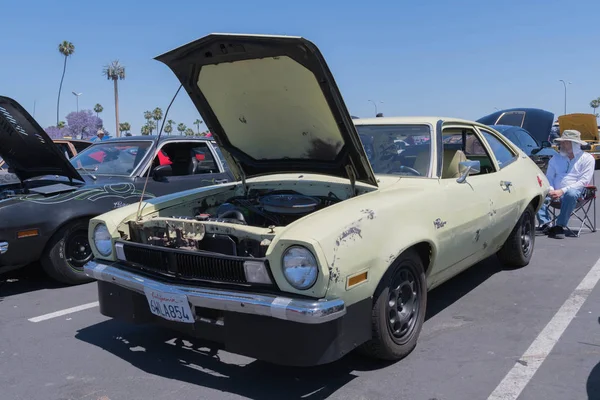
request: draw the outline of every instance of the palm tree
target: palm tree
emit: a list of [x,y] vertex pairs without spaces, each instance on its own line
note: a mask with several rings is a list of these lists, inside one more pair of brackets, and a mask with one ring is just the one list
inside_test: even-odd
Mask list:
[[103,111],[103,106],[101,104],[97,103],[94,107],[94,109],[95,113],[96,111],[97,117],[99,117],[99,113],[102,113]]
[[144,135],[149,135],[150,133],[150,129],[148,125],[143,125],[141,129],[141,134]]
[[197,134],[200,135],[199,127],[202,123],[203,125],[203,121],[199,120],[201,119],[197,119],[194,121],[194,125],[196,125],[197,129]]
[[163,117],[163,112],[161,108],[157,107],[152,111],[152,118],[156,121],[157,133],[157,134],[159,133],[158,130],[159,122]]
[[598,99],[595,99],[590,102],[590,106],[593,110],[594,111],[594,115],[596,115],[596,111],[595,110],[600,107],[600,98],[596,98]]
[[185,130],[185,135],[188,136],[194,136],[195,134],[193,130],[194,129],[188,128],[186,129]]
[[119,123],[118,104],[118,80],[122,80],[125,79],[125,67],[120,64],[118,60],[116,60],[105,66],[103,70],[103,74],[107,77],[108,80],[113,80],[114,85],[115,105],[116,129],[116,136],[120,137]]
[[184,131],[188,128],[187,127],[184,123],[180,123],[179,125],[178,123],[177,129],[180,133],[180,135],[183,135]]
[[164,130],[169,136],[172,133],[173,129],[172,125],[175,123],[173,120],[168,120]]
[[129,123],[127,122],[123,122],[125,123],[120,123],[120,131],[125,132],[126,135],[131,129],[131,127]]
[[59,122],[59,116],[60,112],[59,111],[60,99],[62,88],[64,78],[66,70],[66,65],[68,57],[72,55],[75,51],[75,47],[70,41],[64,41],[58,45],[58,52],[64,56],[64,62],[62,75],[60,83],[58,96],[57,103],[57,126]]
[[151,111],[144,111],[143,116],[144,114],[144,119],[146,119],[146,125],[149,126],[150,126],[150,122],[153,117],[153,115]]

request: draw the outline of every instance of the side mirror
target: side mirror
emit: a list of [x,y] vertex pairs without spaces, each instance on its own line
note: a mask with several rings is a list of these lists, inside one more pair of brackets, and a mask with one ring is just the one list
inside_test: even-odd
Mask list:
[[154,169],[152,173],[153,177],[153,179],[157,181],[161,181],[165,179],[167,176],[171,176],[172,174],[172,169],[170,165],[162,165],[155,168]]
[[474,174],[479,173],[481,168],[480,165],[480,161],[474,161],[468,160],[470,161],[464,161],[459,163],[459,169],[461,176],[457,180],[458,183],[464,183],[468,175],[472,173]]
[[543,148],[548,148],[552,147],[552,146],[551,142],[547,141],[542,141],[541,146]]

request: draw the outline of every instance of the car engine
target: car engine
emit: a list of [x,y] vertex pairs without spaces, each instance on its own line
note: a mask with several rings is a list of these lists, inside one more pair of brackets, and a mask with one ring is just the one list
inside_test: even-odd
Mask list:
[[[274,234],[272,228],[285,226],[307,215],[341,201],[338,197],[331,193],[326,196],[309,196],[293,191],[255,191],[254,194],[229,198],[225,202],[208,207],[200,207],[194,211],[194,217],[186,216],[174,216],[158,218],[144,223],[130,222],[131,241],[164,247],[214,252],[222,254],[247,257],[263,257]],[[213,223],[223,223],[238,226],[246,226],[272,229],[264,234],[242,234],[213,226]]]

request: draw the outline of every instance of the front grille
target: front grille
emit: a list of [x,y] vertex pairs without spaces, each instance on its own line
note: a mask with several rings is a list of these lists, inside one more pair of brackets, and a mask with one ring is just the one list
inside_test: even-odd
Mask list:
[[229,283],[246,284],[247,282],[244,271],[244,259],[230,256],[215,256],[204,254],[197,254],[179,250],[149,248],[149,246],[124,244],[123,249],[127,262],[147,271],[160,274],[165,274],[184,279],[213,281]]

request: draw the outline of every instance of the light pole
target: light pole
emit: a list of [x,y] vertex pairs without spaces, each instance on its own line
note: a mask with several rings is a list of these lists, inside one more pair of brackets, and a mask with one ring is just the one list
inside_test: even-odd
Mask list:
[[568,83],[570,86],[571,82],[566,82],[565,81],[561,79],[562,80],[558,80],[563,83],[564,89],[564,113],[566,116],[567,112],[567,83]]
[[76,93],[75,91],[71,92],[76,96],[77,108],[77,113],[79,108],[78,105],[78,100],[80,95],[82,95],[82,93]]
[[[372,102],[375,108],[375,115],[379,114],[378,113],[377,103],[373,100],[369,100],[367,101]],[[383,104],[383,101],[379,101],[378,103]]]

